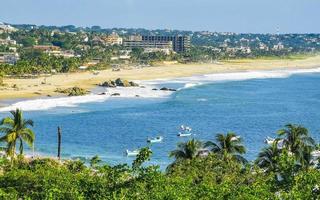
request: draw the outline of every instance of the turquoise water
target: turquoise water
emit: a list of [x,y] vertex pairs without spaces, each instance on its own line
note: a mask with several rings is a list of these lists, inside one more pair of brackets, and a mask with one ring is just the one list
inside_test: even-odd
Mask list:
[[[146,138],[159,135],[165,136],[163,143],[151,145],[154,154],[150,162],[164,167],[172,161],[168,157],[169,151],[175,149],[177,142],[188,140],[176,137],[180,124],[186,124],[192,127],[196,138],[204,141],[214,139],[215,133],[233,131],[242,136],[248,151],[246,155],[247,159],[254,159],[261,148],[265,145],[263,141],[268,136],[274,136],[276,131],[288,123],[295,123],[304,125],[310,130],[312,135],[318,140],[320,139],[320,73],[294,75],[288,78],[266,79],[257,79],[206,84],[179,90],[167,98],[149,99],[136,98],[132,99],[119,98],[101,102],[81,104],[76,107],[58,108],[42,111],[29,111],[25,113],[26,117],[34,120],[36,136],[36,152],[45,155],[56,155],[57,137],[57,126],[62,126],[62,148],[63,156],[67,158],[74,157],[83,157],[88,158],[97,154],[108,164],[131,163],[132,158],[127,158],[124,154],[125,149],[133,149],[146,146]],[[0,117],[4,117],[8,113],[0,113]],[[179,83],[169,85],[179,87]]]

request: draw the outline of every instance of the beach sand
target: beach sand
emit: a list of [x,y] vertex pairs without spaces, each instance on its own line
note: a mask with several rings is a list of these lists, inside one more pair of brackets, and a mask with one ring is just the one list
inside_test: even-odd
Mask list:
[[120,71],[105,70],[101,71],[96,75],[91,72],[82,72],[54,75],[45,78],[43,77],[32,79],[5,79],[4,83],[8,86],[4,87],[0,87],[0,100],[4,100],[22,98],[27,98],[50,95],[55,96],[60,94],[53,92],[58,88],[67,88],[77,86],[89,90],[93,88],[98,84],[107,80],[113,80],[117,78],[121,78],[129,80],[148,80],[168,78],[169,79],[180,77],[186,77],[195,75],[219,73],[234,72],[252,70],[292,69],[300,69],[320,67],[320,56],[315,56],[302,59],[249,59],[231,60],[213,64],[203,64],[199,63],[195,64],[182,64],[162,65],[140,68],[124,69]]

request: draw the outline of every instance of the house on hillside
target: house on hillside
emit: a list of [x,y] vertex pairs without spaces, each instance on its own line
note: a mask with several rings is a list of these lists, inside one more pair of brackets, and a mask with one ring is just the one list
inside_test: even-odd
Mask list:
[[19,59],[19,55],[18,53],[8,52],[0,52],[0,63],[4,63],[13,65],[16,64],[16,63]]

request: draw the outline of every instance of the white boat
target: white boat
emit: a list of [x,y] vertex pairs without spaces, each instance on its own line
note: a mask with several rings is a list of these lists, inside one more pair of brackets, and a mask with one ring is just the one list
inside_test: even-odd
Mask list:
[[274,143],[275,139],[268,136],[265,140],[265,144],[266,143],[270,145]]
[[180,128],[182,131],[188,131],[188,132],[192,131],[192,128],[184,125],[181,125]]
[[147,141],[149,143],[159,143],[163,141],[163,137],[162,136],[158,136],[154,138],[148,138]]
[[129,157],[133,156],[137,156],[139,154],[139,150],[135,150],[131,151],[127,149],[126,151],[126,155]]
[[236,141],[240,140],[241,137],[240,136],[236,136],[232,138],[231,137],[231,141]]
[[319,158],[320,156],[320,151],[318,150],[313,151],[311,153],[312,157],[317,158]]
[[182,125],[180,126],[181,132],[179,132],[177,136],[180,137],[188,137],[192,135],[191,130],[192,132],[192,128],[184,125]]
[[182,137],[188,137],[192,135],[192,133],[183,133],[179,132],[177,136]]

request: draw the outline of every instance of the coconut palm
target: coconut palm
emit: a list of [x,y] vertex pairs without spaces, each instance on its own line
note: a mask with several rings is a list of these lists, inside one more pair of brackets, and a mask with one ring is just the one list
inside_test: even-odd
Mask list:
[[265,172],[275,171],[277,167],[277,163],[276,158],[280,153],[282,151],[278,148],[276,143],[273,143],[273,144],[265,148],[260,152],[256,161],[256,164],[260,167],[265,169],[267,171]]
[[212,150],[210,151],[219,155],[225,160],[234,159],[238,161],[243,163],[247,162],[245,158],[241,156],[243,154],[247,151],[242,143],[242,139],[234,133],[230,132],[225,135],[223,134],[217,134],[216,137],[216,143],[209,141],[205,143],[205,147],[208,147]]
[[278,135],[281,137],[276,140],[277,141],[278,141],[282,140],[283,148],[287,149],[288,151],[296,157],[296,159],[302,166],[309,165],[311,158],[311,153],[315,148],[316,147],[315,142],[312,137],[309,136],[309,134],[308,129],[305,128],[299,125],[287,124],[285,128],[278,131]]
[[16,145],[18,141],[19,143],[19,150],[20,154],[23,154],[24,146],[23,148],[24,142],[31,147],[33,147],[33,144],[35,136],[34,132],[30,129],[27,127],[32,126],[33,126],[33,121],[31,120],[25,120],[23,117],[23,113],[20,109],[16,109],[16,111],[11,111],[12,117],[7,117],[2,120],[0,124],[0,132],[4,133],[5,134],[1,137],[0,138],[0,142],[7,142],[6,151],[7,156],[11,157],[11,159],[15,157],[16,153]]
[[184,143],[179,143],[178,145],[178,149],[175,150],[170,152],[170,157],[174,157],[177,160],[192,159],[198,156],[199,154],[199,150],[203,147],[202,142],[201,142],[197,140],[193,139]]
[[283,144],[286,149],[295,154],[296,153],[302,148],[305,147],[311,147],[315,148],[315,141],[309,135],[308,129],[305,128],[299,125],[298,125],[289,124],[285,126],[285,128],[278,131],[278,134],[283,141]]

